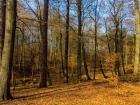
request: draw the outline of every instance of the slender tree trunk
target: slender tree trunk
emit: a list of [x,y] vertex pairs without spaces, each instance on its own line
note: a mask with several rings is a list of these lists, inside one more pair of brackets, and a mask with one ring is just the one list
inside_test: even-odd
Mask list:
[[[61,66],[63,75],[65,78],[65,70],[64,66],[63,53],[62,40],[62,33],[60,31],[60,47],[61,59]],[[61,74],[60,73],[60,75],[61,75]]]
[[116,27],[114,28],[116,28],[115,35],[115,53],[116,55],[115,66],[114,70],[116,74],[120,76],[121,75],[120,71],[120,67],[119,54],[119,39],[118,35],[119,29],[119,25],[120,24],[116,23]]
[[135,46],[135,53],[134,57],[135,55],[134,59],[135,57],[134,66],[134,74],[137,74],[139,71],[139,60],[140,48],[139,50],[140,42],[140,19],[139,6],[139,0],[134,0],[135,11],[134,9],[135,13],[136,21],[136,33]]
[[6,11],[6,21],[5,36],[4,45],[2,57],[1,69],[0,74],[0,100],[7,100],[11,98],[10,89],[10,82],[11,76],[12,62],[13,58],[14,46],[15,33],[16,25],[16,7],[17,1],[15,0],[7,0]]
[[97,17],[98,13],[97,12],[98,4],[98,0],[96,2],[95,15],[95,21],[94,19],[95,24],[95,26],[94,24],[95,30],[94,29],[95,33],[94,36],[95,34],[94,43],[95,44],[94,47],[95,45],[94,50],[94,67],[93,70],[94,68],[94,73],[93,77],[94,81],[96,77],[94,76],[96,76],[96,72],[97,60],[97,43],[98,45],[97,37],[98,31],[97,33],[97,28],[98,22]]
[[[86,59],[86,53],[84,44],[84,40],[82,40],[82,44],[83,56],[84,65],[85,71],[87,78],[87,80],[91,80],[89,73],[89,72]],[[85,39],[83,37],[83,33],[82,35],[82,39]]]
[[86,60],[86,54],[84,50],[83,52],[83,56],[84,66],[87,78],[87,80],[91,80],[89,73],[89,72]]
[[121,27],[120,40],[120,47],[121,53],[120,51],[121,55],[121,60],[123,72],[122,70],[121,74],[125,74],[125,68],[124,55],[124,44],[123,31],[123,26],[122,28],[123,23],[121,21]]
[[82,23],[81,18],[82,14],[81,9],[82,4],[82,0],[77,0],[78,12],[78,42],[77,55],[77,73],[78,83],[81,79],[81,44],[82,32],[81,34],[82,30]]
[[96,63],[97,59],[97,23],[95,18],[95,41],[94,54],[94,75],[93,79],[95,80],[96,71],[97,61]]
[[66,31],[65,44],[65,71],[66,83],[68,83],[68,53],[69,39],[69,14],[70,2],[71,1],[67,0],[66,5],[66,12],[67,10],[66,18]]
[[[134,34],[133,37],[134,49],[133,47],[134,53],[134,59],[132,59],[130,60],[132,61],[128,60],[132,63],[130,64],[134,64],[135,60],[135,56],[136,50],[135,52],[136,48],[135,49],[136,45],[136,34]],[[133,57],[132,55],[131,59],[132,57]],[[132,46],[131,47],[132,49]]]
[[43,20],[43,32],[40,33],[42,33],[41,36],[41,41],[42,39],[41,46],[41,69],[40,73],[41,71],[40,76],[40,82],[39,87],[42,88],[46,87],[47,86],[47,82],[48,76],[47,78],[48,74],[48,67],[47,60],[48,56],[47,58],[48,52],[48,14],[49,4],[49,0],[44,0],[44,5]]
[[125,34],[125,70],[128,64],[128,55],[127,57],[128,53],[127,48],[128,50],[127,45],[127,34]]

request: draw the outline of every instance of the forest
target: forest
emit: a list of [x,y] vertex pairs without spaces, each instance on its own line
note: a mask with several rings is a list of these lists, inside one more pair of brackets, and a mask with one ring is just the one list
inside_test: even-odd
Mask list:
[[140,105],[140,0],[0,0],[0,105]]

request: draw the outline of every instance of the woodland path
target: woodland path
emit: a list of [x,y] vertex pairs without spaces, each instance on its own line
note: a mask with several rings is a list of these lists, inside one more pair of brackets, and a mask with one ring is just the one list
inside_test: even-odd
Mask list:
[[13,92],[13,96],[16,98],[14,100],[8,101],[0,102],[0,105],[140,105],[140,85],[124,83],[120,83],[120,86],[117,86],[117,87],[112,84],[101,82],[94,82],[94,84],[91,80],[90,82],[85,82],[77,84],[63,84],[55,86],[53,86],[43,89],[34,88],[28,89],[17,90]]

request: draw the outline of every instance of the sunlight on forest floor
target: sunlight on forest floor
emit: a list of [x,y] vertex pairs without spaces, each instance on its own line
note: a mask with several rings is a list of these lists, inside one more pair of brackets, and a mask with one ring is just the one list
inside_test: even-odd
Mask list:
[[68,84],[63,84],[61,85],[48,87],[47,89],[36,89],[34,88],[30,89],[26,89],[15,91],[14,90],[13,95],[16,99],[10,101],[0,102],[0,105],[140,105],[140,85],[137,84],[119,83],[119,86],[116,86],[108,83],[102,82],[94,82],[90,81],[92,82],[85,82],[78,84],[72,84],[66,85]]

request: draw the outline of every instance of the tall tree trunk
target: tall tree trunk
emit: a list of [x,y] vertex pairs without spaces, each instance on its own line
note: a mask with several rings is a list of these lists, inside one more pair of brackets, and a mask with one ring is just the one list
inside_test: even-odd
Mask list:
[[97,23],[95,18],[95,41],[94,54],[94,75],[93,79],[95,80],[96,71],[97,61]]
[[134,74],[137,74],[139,71],[139,60],[140,48],[139,50],[140,42],[140,19],[139,6],[139,0],[134,0],[135,11],[134,9],[135,13],[136,21],[136,33],[135,46],[135,53],[134,57],[135,55],[134,59],[135,57],[134,66]]
[[6,20],[5,35],[4,46],[2,56],[1,70],[0,73],[0,100],[7,100],[11,98],[10,89],[10,82],[11,76],[12,62],[13,58],[14,46],[15,33],[16,25],[16,7],[17,1],[15,0],[7,0],[6,7]]
[[[62,39],[62,33],[60,31],[60,47],[61,59],[61,67],[64,78],[65,76],[65,72],[64,63],[63,56],[63,52]],[[61,73],[60,74],[61,76]]]
[[66,12],[67,10],[66,18],[66,31],[65,44],[65,71],[66,83],[68,83],[68,53],[69,39],[69,14],[70,2],[71,1],[67,0],[66,5]]
[[44,0],[44,5],[43,20],[43,31],[41,35],[41,41],[42,39],[41,46],[41,69],[40,73],[41,71],[40,76],[40,82],[39,87],[42,88],[46,87],[47,85],[47,81],[48,77],[47,79],[48,73],[48,66],[47,62],[48,58],[47,60],[48,56],[47,58],[48,52],[48,14],[49,4],[49,0]]
[[81,34],[82,28],[82,20],[81,22],[82,11],[81,13],[82,0],[77,0],[78,12],[78,42],[77,55],[77,71],[78,83],[81,79],[81,44],[82,32]]
[[94,36],[95,34],[94,43],[95,44],[94,51],[94,67],[93,70],[94,68],[94,72],[93,79],[95,80],[96,73],[97,59],[97,43],[98,45],[97,36],[98,33],[97,30],[98,32],[97,28],[98,22],[97,18],[98,12],[97,14],[98,8],[98,0],[96,2],[96,4],[95,8],[96,6],[95,11],[95,21],[94,19],[95,25],[94,24],[95,31],[94,29],[95,33]]
[[0,5],[0,9],[1,7],[0,12],[1,16],[0,17],[1,20],[0,25],[0,66],[1,66],[2,52],[4,44],[5,28],[5,23],[6,9],[6,0],[1,0]]
[[127,34],[125,34],[125,48],[124,46],[125,50],[125,59],[124,57],[125,61],[125,70],[128,64],[128,55],[127,57],[128,53],[127,48],[128,50],[127,43]]
[[120,47],[121,53],[120,51],[121,55],[121,60],[123,72],[121,69],[121,74],[125,74],[125,68],[124,55],[124,44],[123,31],[123,24],[121,20],[121,27],[120,40]]
[[115,66],[114,70],[117,76],[118,74],[120,76],[121,75],[120,71],[120,67],[119,54],[119,44],[120,46],[119,41],[118,33],[119,31],[119,23],[117,21],[116,24],[115,29],[116,27],[115,32],[115,53],[116,55]]

